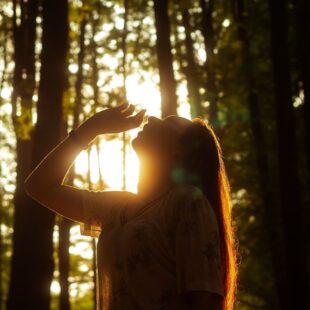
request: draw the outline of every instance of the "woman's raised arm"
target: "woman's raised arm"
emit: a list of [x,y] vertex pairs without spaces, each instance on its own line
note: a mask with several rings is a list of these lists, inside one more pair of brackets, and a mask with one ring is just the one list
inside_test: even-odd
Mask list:
[[[85,145],[85,147],[99,134],[122,132],[139,126],[142,122],[145,109],[132,116],[134,109],[133,105],[124,104],[114,108],[107,109],[95,114],[76,129],[73,137],[68,136],[49,153],[30,174],[25,181],[25,189],[28,195],[53,211],[73,220],[80,222],[84,221],[82,201],[82,190],[62,184],[65,176],[77,155],[78,155]],[[109,204],[115,199],[115,192],[106,195],[106,203]],[[121,198],[122,194],[118,196]]]

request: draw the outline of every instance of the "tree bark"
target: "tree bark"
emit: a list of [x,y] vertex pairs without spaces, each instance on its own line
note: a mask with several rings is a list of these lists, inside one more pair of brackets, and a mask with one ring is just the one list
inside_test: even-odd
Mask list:
[[307,256],[305,234],[303,219],[300,189],[300,183],[298,173],[295,130],[295,122],[292,101],[291,85],[288,48],[288,27],[286,17],[286,5],[285,1],[277,0],[269,0],[271,35],[271,54],[273,67],[275,94],[276,116],[278,144],[279,179],[284,225],[285,249],[285,255],[287,271],[287,277],[289,292],[287,300],[287,309],[307,309],[307,296],[308,292],[307,285]]
[[295,8],[296,24],[296,34],[298,41],[298,56],[300,60],[299,63],[300,76],[302,83],[302,88],[304,92],[304,101],[303,110],[305,133],[305,138],[306,152],[308,168],[310,174],[310,57],[309,59],[310,51],[310,24],[309,20],[310,12],[310,2],[307,0],[296,0],[294,3]]
[[[59,237],[58,242],[58,249],[59,271],[59,283],[60,287],[59,302],[59,310],[70,310],[71,308],[70,302],[69,285],[70,260],[69,250],[70,244],[70,230],[72,225],[72,221],[64,217],[60,216],[58,218]],[[72,167],[68,174],[68,178],[66,181],[69,185],[73,185],[74,171]],[[62,139],[67,135],[68,129],[67,122],[63,119],[62,134]]]
[[[60,217],[59,222],[59,246],[58,250],[59,256],[59,272],[60,276],[59,279],[61,289],[59,299],[60,310],[70,310],[71,307],[70,304],[69,285],[68,276],[69,278],[70,264],[69,248],[70,244],[70,230],[72,225],[72,221],[66,218]],[[80,122],[79,120],[82,106],[82,98],[83,76],[83,66],[85,54],[85,37],[86,19],[83,17],[80,27],[79,43],[78,64],[78,69],[76,81],[75,86],[75,91],[76,97],[73,114],[73,127],[74,129],[78,127]],[[73,187],[74,175],[74,170],[71,170],[68,179],[68,183]]]
[[168,12],[168,0],[153,0],[154,7],[155,19],[156,32],[157,36],[156,42],[158,65],[159,69],[160,85],[161,96],[162,114],[162,118],[172,114],[177,114],[177,107],[176,84],[175,77],[174,79],[173,64],[172,49],[170,39],[170,24]]
[[72,221],[63,217],[59,217],[59,245],[58,249],[59,265],[59,283],[61,288],[59,298],[59,310],[70,310],[71,308],[70,303],[69,284],[68,277],[69,279],[70,263],[69,249],[70,245],[70,229],[72,225]]
[[214,52],[215,46],[215,36],[213,26],[213,20],[212,16],[214,1],[210,0],[206,4],[206,0],[200,0],[200,6],[202,10],[202,23],[201,28],[204,39],[205,49],[207,54],[207,58],[205,64],[205,69],[207,77],[206,86],[207,98],[209,102],[209,119],[214,128],[219,128],[218,115],[217,117],[218,112],[217,99],[218,99],[216,83],[215,66],[215,56]]
[[203,117],[202,113],[201,100],[199,92],[199,82],[193,46],[193,41],[191,37],[192,28],[190,22],[190,17],[187,6],[181,3],[182,19],[183,25],[185,29],[185,42],[186,58],[187,64],[184,70],[186,76],[188,88],[188,94],[191,110],[191,116],[194,117],[199,116]]
[[[92,238],[92,244],[93,256],[92,261],[93,277],[94,288],[93,291],[93,300],[94,310],[97,309],[97,253],[96,242],[95,238]],[[87,180],[89,190],[93,190],[93,185],[91,179],[91,159],[90,161],[91,155],[91,149],[89,148],[87,149],[88,155],[88,161]]]
[[[13,239],[13,257],[11,263],[11,274],[7,304],[8,310],[15,296],[19,294],[18,277],[14,269],[23,268],[23,262],[15,253],[16,248],[18,241],[18,230],[22,232],[18,222],[19,217],[23,209],[26,208],[29,201],[24,190],[23,182],[31,170],[31,164],[32,144],[30,132],[32,128],[31,110],[32,106],[32,98],[35,86],[35,59],[36,19],[38,11],[38,1],[31,0],[26,3],[20,3],[20,9],[21,13],[19,26],[17,22],[16,12],[18,3],[14,0],[13,4],[13,26],[14,60],[15,65],[13,75],[12,112],[12,118],[16,139],[16,188],[14,194],[14,221],[13,226],[14,230]],[[17,117],[17,101],[20,100],[21,110],[21,117]]]
[[[49,309],[50,303],[50,287],[53,276],[54,263],[53,258],[53,231],[55,214],[28,197],[26,205],[16,210],[15,216],[11,280],[8,301],[8,309]],[[43,27],[41,65],[41,79],[39,89],[39,99],[37,109],[37,121],[33,137],[32,160],[32,169],[36,166],[49,151],[59,143],[61,138],[62,106],[62,98],[65,81],[68,24],[67,19],[68,10],[66,0],[58,0],[52,1],[42,0]]]

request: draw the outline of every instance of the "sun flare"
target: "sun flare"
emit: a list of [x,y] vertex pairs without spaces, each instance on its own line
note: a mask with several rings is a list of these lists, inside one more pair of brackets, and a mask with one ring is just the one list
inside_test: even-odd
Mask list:
[[[105,137],[99,137],[98,146],[92,145],[88,151],[82,151],[76,159],[75,164],[75,172],[79,175],[87,175],[89,169],[91,184],[88,184],[90,189],[109,190],[125,190],[133,192],[137,192],[137,187],[139,172],[139,161],[135,152],[131,146],[131,142],[142,128],[143,124],[139,127],[126,132],[125,161],[124,158],[124,143],[122,134]],[[145,114],[161,117],[160,98],[160,92],[157,86],[158,81],[155,81],[153,76],[146,72],[142,82],[138,75],[131,75],[126,79],[127,97],[129,102],[135,105],[137,111],[144,108],[147,110]],[[190,108],[187,102],[187,92],[186,85],[180,85],[178,92],[180,102],[177,113],[181,116],[190,119]],[[100,182],[105,185],[105,188],[97,188]]]

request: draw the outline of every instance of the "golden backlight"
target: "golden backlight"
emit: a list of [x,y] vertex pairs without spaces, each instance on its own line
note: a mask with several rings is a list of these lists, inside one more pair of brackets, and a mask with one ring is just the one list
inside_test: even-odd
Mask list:
[[[142,128],[143,124],[140,127],[126,132],[126,154],[125,167],[124,169],[123,148],[123,143],[122,134],[117,135],[117,137],[112,139],[108,139],[104,136],[100,137],[99,142],[99,153],[95,145],[91,146],[90,152],[82,151],[77,158],[75,162],[75,170],[77,174],[84,175],[88,173],[88,169],[90,169],[90,189],[94,188],[98,189],[97,185],[100,180],[100,171],[104,184],[106,185],[105,190],[127,190],[132,192],[136,192],[139,173],[139,161],[134,151],[131,146],[131,142]],[[127,78],[126,84],[128,101],[136,106],[137,111],[143,108],[147,110],[146,115],[160,117],[160,95],[156,81],[152,80],[151,76],[143,82],[139,82],[137,75],[132,75]],[[179,92],[180,104],[178,110],[178,115],[188,118],[190,118],[190,111],[188,103],[186,103],[187,89],[181,85]],[[125,188],[123,178],[125,172],[126,185]]]

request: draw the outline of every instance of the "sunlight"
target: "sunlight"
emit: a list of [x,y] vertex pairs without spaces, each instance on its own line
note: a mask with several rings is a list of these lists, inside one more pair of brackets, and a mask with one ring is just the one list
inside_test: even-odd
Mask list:
[[69,248],[69,253],[75,255],[80,256],[85,259],[91,259],[93,256],[93,252],[91,243],[89,242],[90,238],[86,236],[80,234],[80,227],[77,225],[75,225],[71,227],[70,232],[70,242],[71,246]]
[[60,292],[60,285],[58,281],[54,280],[53,280],[51,284],[50,291],[51,289],[52,294],[58,295]]
[[6,100],[10,98],[12,92],[12,88],[8,87],[6,87],[1,90],[1,95],[2,99],[5,99]]
[[143,76],[144,81],[139,81],[140,77],[138,74],[130,75],[126,80],[127,97],[129,102],[135,104],[139,108],[143,108],[147,109],[147,115],[153,115],[159,117],[160,115],[160,94],[159,90],[155,81],[153,81],[154,77],[152,77],[150,73],[144,73]]
[[76,74],[78,71],[78,65],[74,63],[70,64],[69,64],[68,68],[69,70],[72,74]]
[[123,144],[120,139],[114,139],[109,141],[104,140],[101,142],[100,160],[101,169],[104,181],[105,181],[109,188],[114,189],[121,189],[123,184],[122,181],[123,170],[122,163],[122,148]]
[[75,172],[78,174],[83,175],[87,173],[88,169],[88,155],[86,151],[81,151],[77,157],[75,161]]
[[12,104],[10,103],[4,103],[1,107],[2,110],[3,108],[3,113],[6,114],[11,114],[12,112]]
[[[123,175],[124,171],[123,162],[123,147],[122,134],[117,135],[107,135],[99,139],[99,155],[94,144],[90,150],[90,159],[88,164],[88,155],[87,151],[82,151],[77,157],[75,161],[75,172],[79,175],[86,176],[88,169],[90,163],[90,178],[93,185],[97,184],[100,180],[100,176],[98,162],[102,173],[102,180],[107,187],[106,190],[123,190]],[[145,107],[147,115],[152,115],[157,117],[161,117],[160,94],[157,78],[149,72],[140,72],[140,74],[133,74],[127,77],[126,81],[127,97],[129,102],[135,105],[137,112]],[[133,129],[126,133],[127,140],[126,151],[126,166],[125,170],[126,176],[126,190],[133,192],[137,192],[137,186],[139,174],[139,161],[137,156],[131,146],[131,142],[136,136],[141,129],[142,125],[138,128]],[[177,92],[179,99],[179,105],[177,109],[178,115],[186,118],[191,119],[190,111],[190,107],[187,101],[188,92],[186,83],[184,82],[179,85]],[[111,82],[113,87],[121,86],[122,78],[118,75],[114,75]],[[105,87],[111,87],[110,84]]]
[[222,26],[226,28],[230,26],[230,20],[226,18],[222,23]]
[[79,269],[81,272],[85,272],[89,271],[89,266],[86,264],[83,263],[79,265]]
[[69,253],[75,255],[79,256],[85,259],[91,259],[93,256],[93,252],[91,246],[91,245],[88,240],[90,239],[88,238],[87,240],[78,242],[75,244],[70,246],[69,249]]

